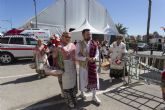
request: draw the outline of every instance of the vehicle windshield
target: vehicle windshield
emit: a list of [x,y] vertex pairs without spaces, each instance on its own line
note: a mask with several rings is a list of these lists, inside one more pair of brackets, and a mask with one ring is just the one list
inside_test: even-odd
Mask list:
[[10,37],[5,37],[0,39],[0,43],[4,44],[8,44],[9,38]]

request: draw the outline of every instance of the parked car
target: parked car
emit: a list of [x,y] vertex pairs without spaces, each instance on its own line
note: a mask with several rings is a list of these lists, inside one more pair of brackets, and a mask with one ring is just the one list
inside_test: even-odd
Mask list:
[[149,45],[148,45],[145,43],[138,43],[138,51],[144,51],[149,49]]
[[22,58],[33,58],[33,51],[35,47],[36,43],[37,45],[37,39],[35,37],[29,36],[17,35],[13,35],[11,36],[5,36],[1,38],[0,49],[0,62],[3,64],[8,64],[12,63],[15,59]]

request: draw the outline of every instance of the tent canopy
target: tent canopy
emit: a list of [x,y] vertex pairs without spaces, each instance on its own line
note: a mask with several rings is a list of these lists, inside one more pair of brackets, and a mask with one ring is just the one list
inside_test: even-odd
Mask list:
[[[64,30],[69,31],[70,28],[74,28],[76,29],[75,32],[78,31],[83,31],[80,29],[86,28],[90,28],[92,32],[108,34],[103,31],[107,24],[110,26],[113,31],[113,32],[118,33],[118,32],[110,16],[105,8],[96,0],[56,0],[56,2],[47,8],[40,12],[37,16],[38,24],[38,28],[50,29],[48,30],[50,30],[52,34],[61,34]],[[33,17],[25,23],[22,27],[25,28],[34,28],[35,24],[35,17]]]
[[105,27],[103,32],[109,35],[116,35],[118,33],[114,32],[114,31],[109,25],[108,23],[106,26],[107,27]]
[[87,20],[85,19],[84,23],[78,28],[76,30],[72,31],[72,33],[76,32],[80,32],[84,29],[90,29],[90,32],[96,34],[104,34],[104,33],[98,30],[91,26]]
[[82,34],[82,30],[85,29],[90,29],[90,32],[93,34],[104,34],[104,33],[98,30],[91,26],[87,20],[85,19],[84,23],[78,28],[76,30],[72,31],[72,38],[71,39],[73,43],[76,39],[78,41],[83,39]]

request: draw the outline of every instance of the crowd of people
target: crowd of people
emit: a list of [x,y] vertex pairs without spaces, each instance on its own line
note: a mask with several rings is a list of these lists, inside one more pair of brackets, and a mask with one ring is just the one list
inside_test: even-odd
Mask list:
[[[80,96],[84,100],[86,99],[85,92],[88,92],[87,91],[92,93],[92,99],[96,104],[100,105],[101,101],[96,95],[96,91],[98,91],[100,86],[99,82],[99,78],[97,62],[99,59],[100,54],[102,59],[104,58],[107,60],[111,59],[110,74],[110,81],[112,81],[112,77],[117,78],[123,77],[124,66],[124,62],[122,61],[123,55],[127,52],[125,43],[122,42],[123,36],[124,35],[117,35],[116,39],[117,40],[110,45],[109,46],[107,41],[105,41],[101,44],[99,46],[99,43],[93,40],[92,39],[92,35],[89,29],[85,29],[83,30],[82,31],[82,40],[78,42],[71,43],[71,33],[69,32],[63,32],[62,36],[60,37],[56,35],[52,36],[50,39],[49,43],[45,44],[43,42],[40,38],[39,40],[34,53],[35,62],[36,66],[36,70],[38,74],[39,78],[43,78],[47,76],[48,75],[56,76],[58,79],[61,90],[61,95],[65,100],[67,105],[72,109],[76,109],[77,99],[78,88],[81,92]],[[79,87],[78,87],[77,78],[77,73],[76,64],[79,63]]]

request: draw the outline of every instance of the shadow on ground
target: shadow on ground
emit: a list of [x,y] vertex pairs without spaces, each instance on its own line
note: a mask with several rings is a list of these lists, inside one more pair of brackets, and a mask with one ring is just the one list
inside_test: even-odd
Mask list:
[[105,79],[101,78],[99,79],[100,85],[100,89],[98,90],[106,90],[106,89],[111,87],[112,86],[123,82],[123,80],[119,79],[113,79],[113,81],[111,82],[109,82],[109,79],[103,80]]
[[117,101],[127,105],[134,108],[138,110],[160,110],[160,108],[165,107],[165,103],[164,103],[163,99],[157,96],[147,93],[147,90],[146,92],[142,91],[139,90],[134,88],[136,86],[140,86],[140,84],[138,83],[134,84],[133,84],[125,88],[122,88],[120,87],[106,93],[104,93],[104,95]]
[[32,81],[39,80],[38,77],[38,75],[36,74],[34,75],[29,76],[25,77],[22,77],[12,81],[7,82],[0,84],[1,85],[15,84],[22,83],[31,82]]
[[20,59],[16,60],[18,59],[14,60],[15,61],[11,64],[2,64],[0,63],[1,66],[14,65],[24,65],[29,64],[33,62],[31,58],[27,58],[25,59]]
[[146,80],[147,82],[148,84],[148,82],[153,83],[159,85],[161,84],[161,76],[160,72],[152,71],[148,72],[147,72],[139,75],[141,80]]
[[[38,102],[23,109],[21,110],[70,110],[68,106],[66,104],[64,100],[65,99],[62,99],[60,95],[56,95],[58,96],[55,96],[51,98]],[[77,106],[77,110],[86,110],[85,107],[89,106],[91,104],[98,106],[98,105],[91,101],[84,101],[80,99],[78,99]]]

